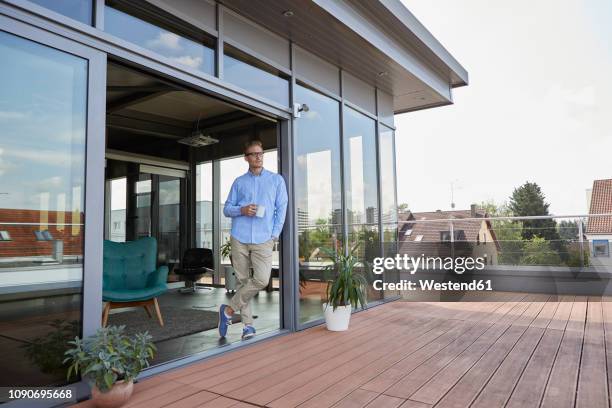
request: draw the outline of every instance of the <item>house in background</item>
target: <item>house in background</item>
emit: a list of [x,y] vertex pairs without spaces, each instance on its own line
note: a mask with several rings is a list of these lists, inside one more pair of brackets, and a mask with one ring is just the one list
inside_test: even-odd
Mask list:
[[[612,258],[610,254],[610,241],[612,241],[612,217],[589,217],[585,234],[586,238],[590,244],[591,252],[591,263],[594,267],[601,266],[612,266]],[[590,196],[589,215],[604,214],[608,214],[612,213],[612,179],[594,180]]]
[[423,212],[403,212],[398,215],[400,221],[398,253],[416,257],[422,255],[436,257],[483,257],[488,265],[497,265],[500,246],[498,242],[490,220],[478,220],[489,216],[484,210],[477,209],[474,204],[470,210],[463,210]]

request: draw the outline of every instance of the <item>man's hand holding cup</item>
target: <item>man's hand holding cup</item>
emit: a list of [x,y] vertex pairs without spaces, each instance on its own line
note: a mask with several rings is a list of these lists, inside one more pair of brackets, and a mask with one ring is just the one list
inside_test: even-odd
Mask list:
[[252,217],[256,215],[257,211],[257,205],[255,204],[248,204],[248,205],[241,207],[241,209],[240,210],[242,215]]

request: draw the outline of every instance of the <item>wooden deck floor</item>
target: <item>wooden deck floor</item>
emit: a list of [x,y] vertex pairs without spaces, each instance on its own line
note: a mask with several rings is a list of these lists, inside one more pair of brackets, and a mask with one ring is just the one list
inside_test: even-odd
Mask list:
[[274,339],[203,362],[162,374],[137,384],[129,407],[234,407],[388,407],[417,408],[440,407],[609,407],[609,371],[612,357],[612,303],[599,298],[569,297],[557,298],[541,294],[494,294],[503,301],[489,302],[434,303],[394,302],[354,315],[349,332],[333,333],[319,327]]

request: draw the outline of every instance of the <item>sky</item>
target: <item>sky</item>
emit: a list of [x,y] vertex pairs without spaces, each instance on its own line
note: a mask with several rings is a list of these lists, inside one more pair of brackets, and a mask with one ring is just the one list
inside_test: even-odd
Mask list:
[[554,1],[550,0],[497,2],[478,0],[402,0],[406,6],[469,72],[469,86],[453,89],[454,105],[404,114],[395,116],[398,187],[398,203],[406,203],[414,211],[451,210],[451,192],[457,209],[469,209],[470,204],[492,201],[499,205],[506,202],[514,189],[527,181],[538,183],[550,205],[550,213],[557,215],[575,215],[588,213],[586,193],[595,179],[612,178],[612,58],[612,2],[608,0],[572,1]]

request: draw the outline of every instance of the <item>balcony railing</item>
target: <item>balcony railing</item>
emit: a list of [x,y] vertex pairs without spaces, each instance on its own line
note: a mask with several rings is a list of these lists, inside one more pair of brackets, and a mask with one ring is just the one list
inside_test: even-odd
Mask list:
[[487,267],[504,266],[538,266],[579,268],[583,270],[602,271],[612,271],[612,260],[610,252],[610,240],[612,240],[612,213],[591,215],[496,217],[481,217],[426,219],[411,219],[398,222],[399,233],[398,253],[413,256],[481,257],[485,259]]

